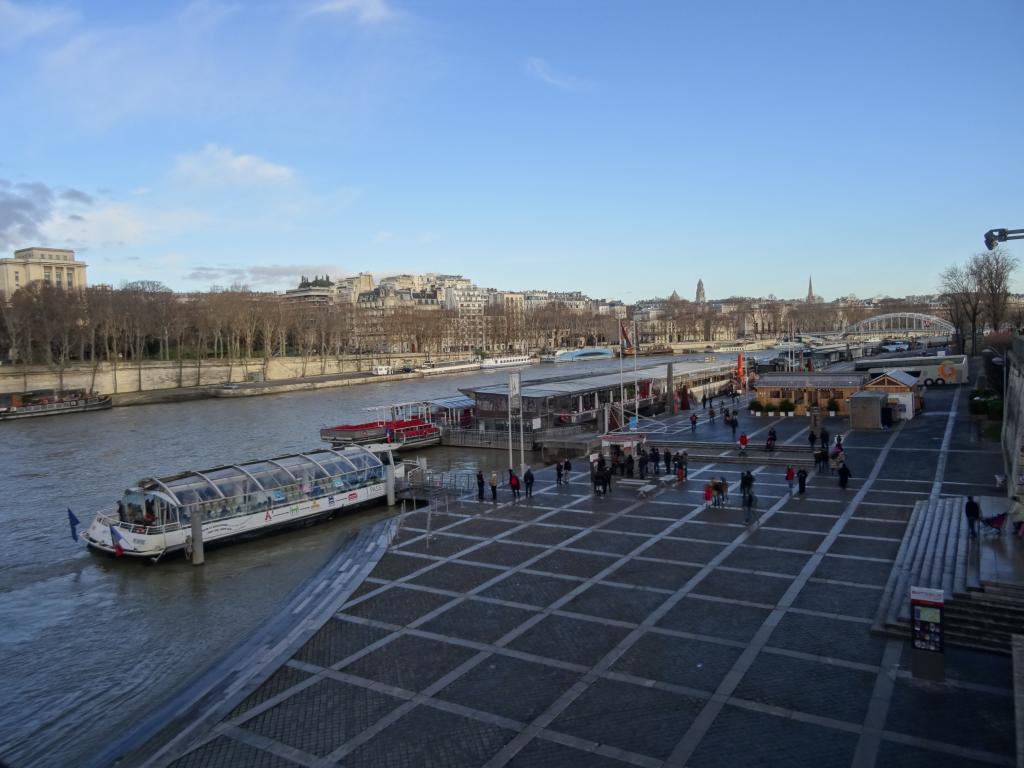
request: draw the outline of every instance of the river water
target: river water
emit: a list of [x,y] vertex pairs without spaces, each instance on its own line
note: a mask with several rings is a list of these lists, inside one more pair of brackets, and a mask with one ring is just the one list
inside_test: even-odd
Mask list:
[[[389,514],[386,507],[374,508],[308,528],[210,551],[206,566],[197,569],[178,557],[155,565],[93,554],[71,539],[65,510],[71,507],[86,528],[97,509],[111,509],[123,489],[141,478],[313,449],[321,426],[367,420],[366,407],[454,395],[460,386],[504,382],[508,369],[278,395],[117,408],[103,412],[0,423],[0,691],[0,759],[13,767],[81,765],[183,687],[270,615],[296,587],[314,574],[361,525]],[[502,469],[507,463],[504,452],[429,447],[421,452],[432,467]],[[524,381],[556,375],[617,371],[616,360],[523,368]],[[641,366],[665,361],[648,358]]]

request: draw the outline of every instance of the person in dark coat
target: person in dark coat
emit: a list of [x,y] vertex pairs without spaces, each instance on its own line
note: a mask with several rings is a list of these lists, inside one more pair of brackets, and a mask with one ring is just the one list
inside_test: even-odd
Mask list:
[[808,440],[811,450],[814,451],[816,446],[817,440],[818,439],[816,434],[812,429],[808,436]]
[[525,487],[525,494],[526,498],[532,498],[532,491],[535,479],[531,468],[528,467],[523,475],[523,479]]
[[485,480],[481,470],[478,470],[476,476],[476,480],[478,491],[478,501],[484,501],[484,496]]
[[819,437],[822,448],[827,450],[829,446],[828,440],[830,435],[826,427],[822,426]]
[[672,467],[672,462],[673,458],[671,453],[667,448],[664,452],[663,457],[666,473],[671,473]]
[[852,473],[844,461],[838,469],[839,486],[844,490],[847,488],[848,480],[852,477]]
[[561,486],[563,478],[563,465],[561,461],[556,463],[556,484]]
[[656,476],[660,474],[660,465],[661,457],[659,451],[655,445],[652,449],[649,456],[649,464],[652,474]]
[[634,477],[635,459],[631,452],[626,458],[624,463],[625,467],[626,475],[629,479]]
[[569,458],[566,458],[563,464],[563,470],[565,481],[566,483],[570,483],[571,474],[572,470],[572,465]]
[[702,409],[706,409],[707,402],[708,398],[707,398],[706,394],[703,394],[701,399]]
[[639,478],[645,480],[648,461],[648,457],[646,451],[641,451],[638,461],[639,469]]
[[964,513],[967,519],[969,527],[969,535],[972,539],[977,537],[978,521],[981,515],[980,505],[972,498],[974,497],[969,495],[964,509]]
[[798,487],[798,491],[800,495],[805,494],[806,490],[806,485],[808,474],[806,470],[802,466],[797,473]]

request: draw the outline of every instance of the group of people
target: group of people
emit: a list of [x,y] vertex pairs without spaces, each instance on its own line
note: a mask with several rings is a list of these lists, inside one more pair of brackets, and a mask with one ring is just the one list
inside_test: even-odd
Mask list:
[[[535,479],[532,469],[527,467],[521,479],[513,469],[509,469],[508,485],[512,495],[513,503],[519,502],[524,488],[526,498],[531,498]],[[482,469],[476,472],[476,481],[479,501],[485,501],[485,486],[489,485],[492,502],[497,503],[499,482],[497,472],[493,470],[490,474],[489,482],[485,481]]]
[[837,475],[840,488],[845,490],[852,475],[851,471],[846,463],[842,434],[837,434],[831,447],[829,441],[830,436],[828,430],[823,426],[817,435],[812,429],[808,435],[809,448],[814,452],[815,466],[818,471],[823,472],[828,469],[830,475]]
[[610,466],[606,467],[606,459],[602,454],[595,463],[599,465],[602,471],[607,468],[609,474],[633,479],[638,473],[639,479],[646,479],[648,474],[655,476],[662,475],[662,466],[666,474],[675,473],[680,480],[685,480],[688,461],[687,451],[672,453],[668,449],[660,450],[655,445],[649,449],[641,447],[638,452],[626,454],[619,446],[613,446],[611,454]]
[[[722,408],[722,416],[725,424],[731,428],[734,439],[738,429],[739,422],[737,410],[731,410],[727,407]],[[718,415],[712,403],[711,409],[706,409],[708,414],[708,423],[714,424]],[[692,433],[696,431],[699,420],[696,413],[692,413],[689,419]]]

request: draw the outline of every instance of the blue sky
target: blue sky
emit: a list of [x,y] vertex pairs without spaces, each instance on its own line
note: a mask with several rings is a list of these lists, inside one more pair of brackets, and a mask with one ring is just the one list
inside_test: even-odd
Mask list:
[[184,291],[241,281],[261,290],[291,288],[302,273],[437,271],[465,274],[485,286],[574,290],[631,301],[676,290],[690,299],[701,276],[710,295],[803,295],[810,273],[821,296],[923,293],[934,290],[938,271],[982,249],[982,233],[992,227],[1024,227],[1023,54],[1013,35],[1024,26],[1024,4],[1016,0],[875,2],[691,2],[359,0],[35,3],[0,0],[0,250],[40,243],[80,248],[94,283],[154,278]]

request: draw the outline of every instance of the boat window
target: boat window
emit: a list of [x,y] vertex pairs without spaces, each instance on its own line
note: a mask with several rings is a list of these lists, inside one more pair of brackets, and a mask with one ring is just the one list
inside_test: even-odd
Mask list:
[[276,459],[275,462],[286,468],[300,480],[305,481],[324,478],[328,476],[318,465],[304,456],[297,455]]
[[165,481],[166,486],[182,504],[187,504],[219,498],[219,492],[204,478],[197,475],[190,474],[183,477]]
[[268,490],[294,484],[296,481],[289,473],[277,465],[269,462],[259,462],[246,465],[246,469],[264,488]]
[[351,472],[355,469],[352,463],[345,458],[331,451],[318,451],[307,455],[324,467],[331,476],[336,476]]
[[262,490],[254,480],[236,467],[227,467],[210,472],[204,472],[205,476],[214,483],[224,496],[231,497],[246,495],[256,493]]
[[382,463],[378,457],[363,449],[355,449],[349,448],[344,451],[345,457],[358,469],[363,469],[375,466],[381,466]]

